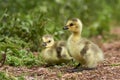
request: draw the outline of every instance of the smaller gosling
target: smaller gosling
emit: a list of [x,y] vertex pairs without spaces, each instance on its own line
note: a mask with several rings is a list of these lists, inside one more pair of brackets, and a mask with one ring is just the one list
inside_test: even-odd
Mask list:
[[43,41],[42,46],[46,47],[45,48],[42,52],[42,56],[45,61],[48,65],[52,65],[56,64],[65,63],[71,60],[72,58],[69,54],[66,48],[66,44],[65,41],[61,41],[55,42],[53,38],[53,36],[49,35],[44,35],[42,38]]
[[86,39],[81,37],[82,27],[82,22],[77,18],[73,18],[75,19],[68,20],[68,21],[63,29],[66,30],[68,30],[73,33],[71,35],[68,39],[67,46],[70,53],[73,58],[79,62],[79,63],[76,67],[76,68],[81,65],[82,66],[84,66],[83,70],[84,69],[89,69],[87,70],[92,69],[93,69],[97,67],[98,62],[100,62],[104,60],[104,56],[102,51],[97,45],[90,41]]

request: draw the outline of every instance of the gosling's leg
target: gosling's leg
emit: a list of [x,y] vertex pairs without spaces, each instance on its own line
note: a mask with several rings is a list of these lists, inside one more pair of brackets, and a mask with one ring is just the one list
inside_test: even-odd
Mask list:
[[50,67],[56,65],[54,64],[49,64],[51,63],[44,65],[44,67]]
[[[67,71],[71,73],[74,72],[78,72],[83,71],[83,68],[79,66],[81,66],[80,62],[75,68],[71,69],[70,69]],[[78,68],[79,67],[81,68]]]
[[74,69],[76,69],[81,66],[80,62]]
[[66,71],[70,73],[76,72],[80,72],[84,70],[82,68],[78,68],[76,69],[70,69]]
[[84,67],[78,67],[82,65],[79,63],[75,68],[71,69],[70,69],[67,71],[71,73],[74,72],[80,72],[84,70],[93,70],[98,69],[96,67],[92,68]]

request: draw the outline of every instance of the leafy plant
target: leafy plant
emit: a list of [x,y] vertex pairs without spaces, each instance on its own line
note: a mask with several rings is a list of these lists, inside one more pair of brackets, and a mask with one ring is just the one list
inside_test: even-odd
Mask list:
[[40,55],[36,56],[34,56],[34,54],[30,52],[23,49],[21,50],[16,50],[16,52],[12,51],[9,50],[7,53],[7,57],[6,64],[8,64],[12,66],[29,66],[42,65],[43,63],[42,64],[42,59]]

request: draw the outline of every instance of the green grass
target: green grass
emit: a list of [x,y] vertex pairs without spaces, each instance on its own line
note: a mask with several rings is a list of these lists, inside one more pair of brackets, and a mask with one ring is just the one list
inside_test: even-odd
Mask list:
[[120,66],[120,63],[114,63],[112,64],[109,65],[114,67],[115,66]]
[[17,50],[13,52],[13,51],[8,50],[7,55],[6,64],[8,64],[12,66],[28,66],[29,67],[39,65],[37,66],[41,66],[44,62],[42,59],[42,58],[39,53],[38,56],[33,56],[35,55],[31,52],[24,50]]
[[19,77],[14,76],[11,74],[7,72],[0,72],[0,80],[24,80],[26,79],[22,76],[17,76]]
[[8,74],[5,72],[0,72],[0,79],[3,80],[16,80],[16,77],[13,76]]

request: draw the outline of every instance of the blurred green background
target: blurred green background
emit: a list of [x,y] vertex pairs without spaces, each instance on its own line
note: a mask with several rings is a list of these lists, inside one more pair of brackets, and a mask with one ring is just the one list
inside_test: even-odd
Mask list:
[[36,59],[32,52],[36,52],[41,51],[41,39],[42,35],[46,34],[50,34],[54,35],[56,40],[63,39],[67,39],[69,35],[69,32],[65,31],[62,30],[63,27],[66,21],[71,18],[79,18],[82,20],[84,28],[83,29],[83,36],[88,38],[91,37],[100,35],[104,37],[105,36],[109,34],[109,31],[112,26],[110,24],[114,22],[118,23],[120,19],[120,0],[93,0],[95,1],[87,0],[28,0],[0,0],[0,53],[6,51],[7,55],[7,57],[6,64],[13,65],[13,66],[28,65],[35,65],[40,63],[39,61],[40,57]]

